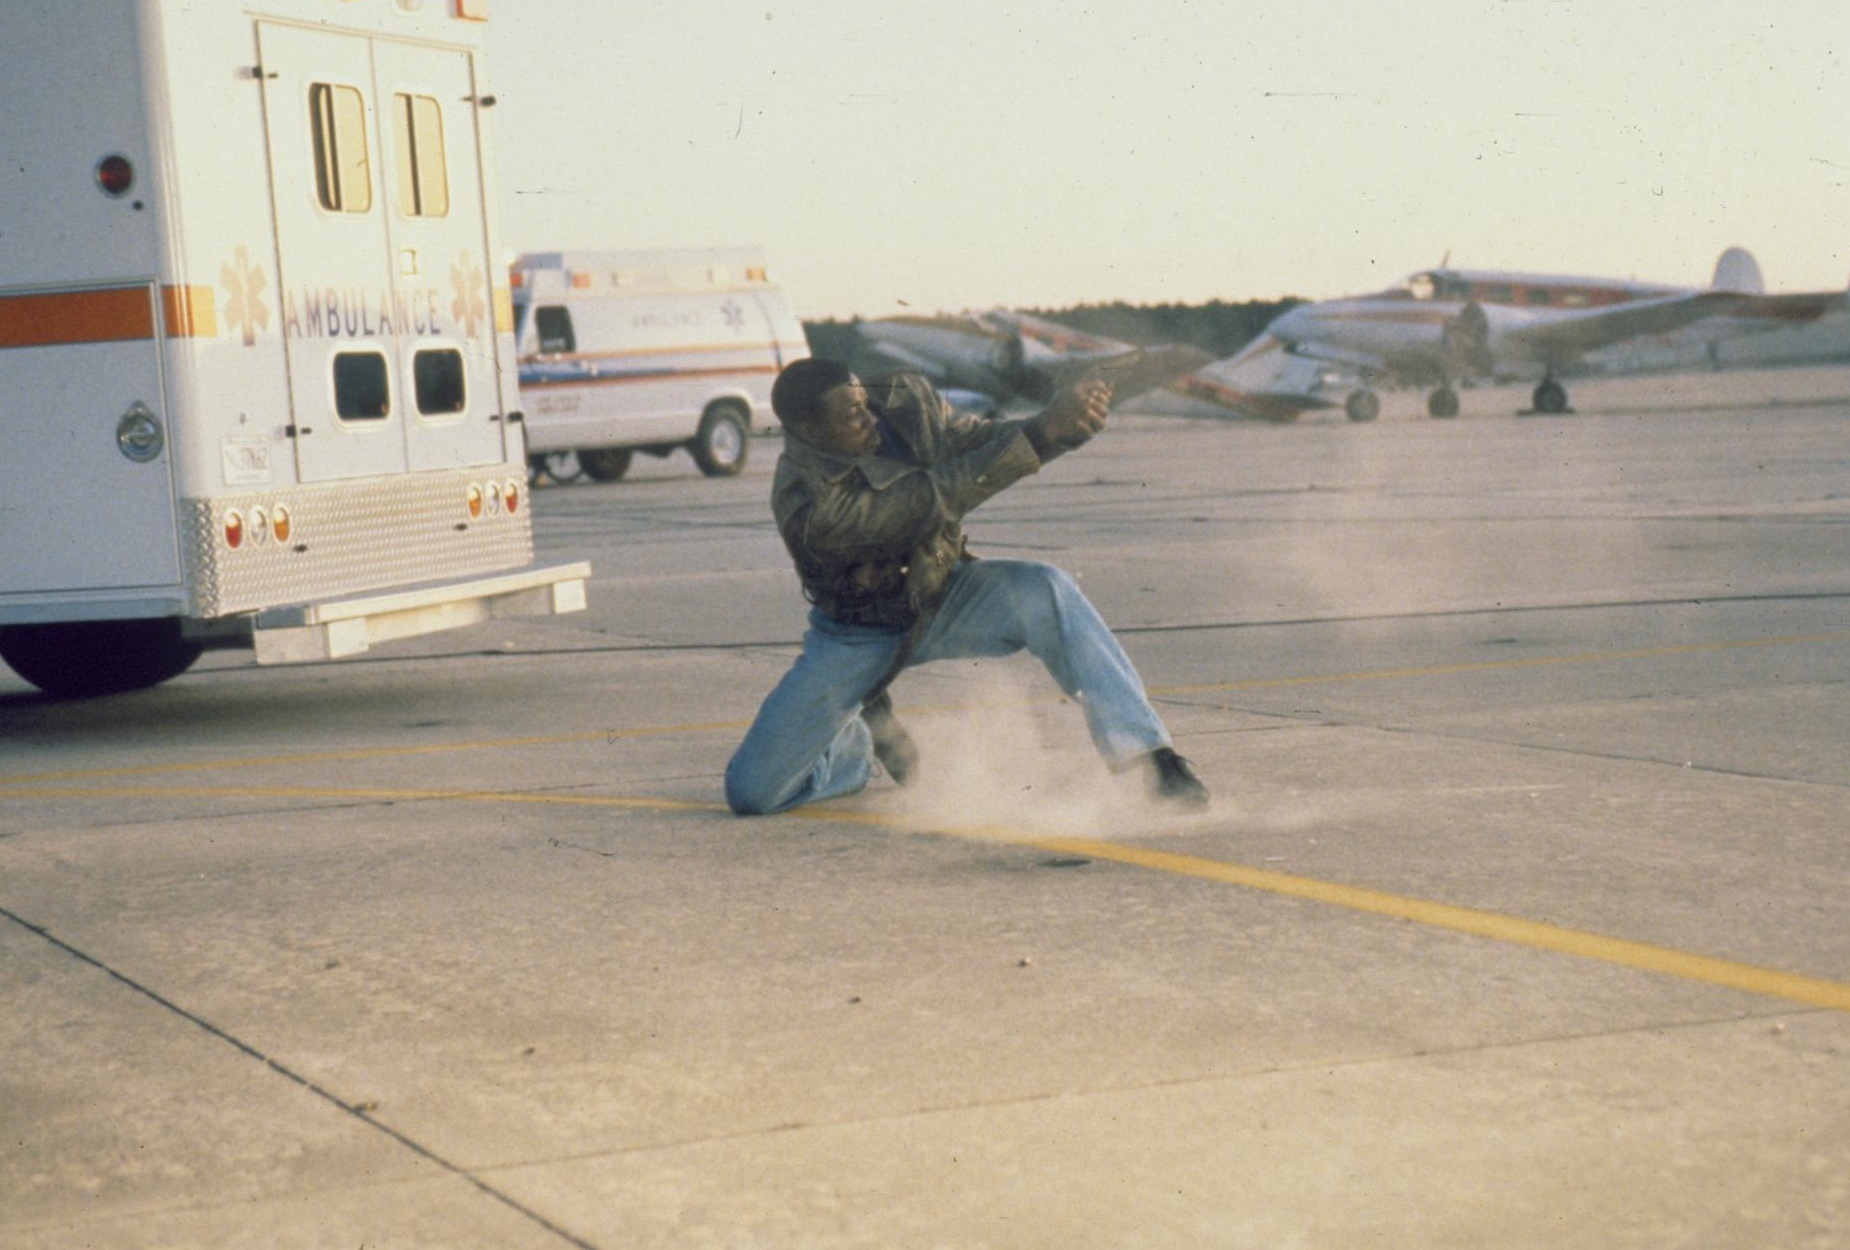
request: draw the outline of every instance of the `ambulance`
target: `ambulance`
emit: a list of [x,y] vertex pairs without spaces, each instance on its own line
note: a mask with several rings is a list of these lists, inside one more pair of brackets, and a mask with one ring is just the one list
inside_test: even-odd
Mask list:
[[769,405],[769,388],[783,365],[809,355],[805,335],[782,290],[769,280],[762,250],[754,247],[532,253],[520,256],[510,270],[521,388],[533,468],[556,477],[566,453],[575,453],[577,467],[594,480],[612,481],[624,476],[636,451],[664,457],[684,447],[707,476],[735,476],[747,461],[750,434],[775,428]]
[[6,0],[0,25],[0,333],[0,660],[53,696],[84,696],[144,688],[182,673],[207,647],[251,647],[259,664],[341,657],[381,642],[516,613],[554,614],[583,608],[587,564],[535,569],[510,297],[497,247],[484,42],[488,0]]

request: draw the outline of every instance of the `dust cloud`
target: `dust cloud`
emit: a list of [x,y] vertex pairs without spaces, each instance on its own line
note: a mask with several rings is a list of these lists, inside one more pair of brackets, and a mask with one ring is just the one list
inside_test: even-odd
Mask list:
[[[1146,796],[1144,773],[1139,769],[1113,775],[1092,746],[1081,707],[1064,697],[1037,662],[1022,655],[1011,659],[940,663],[909,673],[894,689],[895,710],[919,746],[922,760],[918,777],[904,789],[886,791],[882,798],[896,818],[921,827],[961,833],[990,833],[1004,840],[1025,837],[1077,837],[1122,840],[1159,830],[1170,831],[1200,817],[1182,817],[1153,808]],[[934,676],[941,668],[954,670],[950,680]]]

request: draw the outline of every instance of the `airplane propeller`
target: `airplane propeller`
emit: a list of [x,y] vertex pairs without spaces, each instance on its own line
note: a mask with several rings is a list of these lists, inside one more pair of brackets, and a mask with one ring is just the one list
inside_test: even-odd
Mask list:
[[1446,321],[1441,331],[1441,341],[1448,360],[1448,372],[1455,377],[1493,373],[1494,363],[1490,343],[1489,318],[1481,304],[1474,300],[1465,304],[1457,315]]

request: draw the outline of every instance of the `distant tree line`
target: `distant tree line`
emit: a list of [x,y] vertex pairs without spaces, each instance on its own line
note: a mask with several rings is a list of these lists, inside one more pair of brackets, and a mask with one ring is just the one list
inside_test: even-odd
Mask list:
[[[1280,300],[1235,302],[1216,300],[1197,305],[1173,304],[1132,305],[1122,302],[1080,305],[1064,308],[1029,308],[1022,311],[1083,331],[1141,346],[1176,344],[1198,347],[1218,358],[1234,355],[1279,315],[1304,301],[1294,298]],[[830,320],[803,322],[811,350],[819,355],[850,358],[854,342],[853,321]]]

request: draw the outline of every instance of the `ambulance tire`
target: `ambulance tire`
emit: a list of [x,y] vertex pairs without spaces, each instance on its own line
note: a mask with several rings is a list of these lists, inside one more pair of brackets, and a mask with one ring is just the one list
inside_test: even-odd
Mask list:
[[565,485],[584,475],[575,452],[569,450],[561,452],[537,453],[528,456],[528,485],[534,487],[550,484]]
[[709,407],[703,416],[698,433],[689,445],[690,452],[702,472],[710,477],[733,476],[741,472],[747,460],[749,451],[749,418],[735,404],[719,403]]
[[203,643],[183,637],[179,618],[156,618],[0,626],[0,657],[20,676],[54,698],[85,698],[128,692],[154,686],[186,671],[204,651]]
[[581,449],[576,452],[579,467],[585,475],[598,482],[613,482],[619,480],[626,474],[632,463],[633,449],[627,448]]

